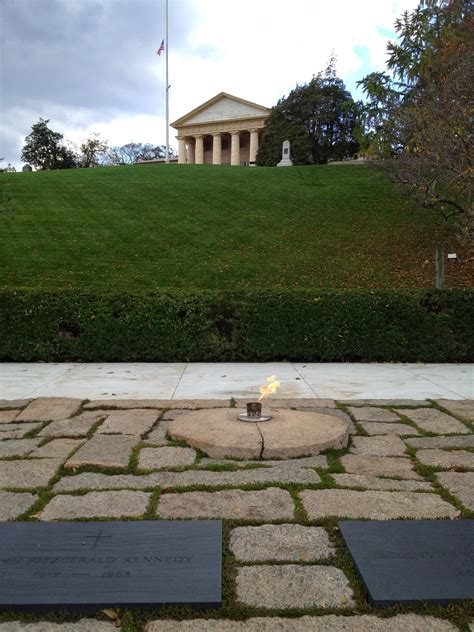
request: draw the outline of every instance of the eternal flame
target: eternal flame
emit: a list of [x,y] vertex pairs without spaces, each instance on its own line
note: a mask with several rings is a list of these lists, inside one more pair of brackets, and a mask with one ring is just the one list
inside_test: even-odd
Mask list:
[[178,164],[205,164],[243,166],[255,164],[261,134],[270,111],[268,108],[223,92],[217,95],[177,120],[171,124],[178,132],[177,138],[179,142],[178,159]]

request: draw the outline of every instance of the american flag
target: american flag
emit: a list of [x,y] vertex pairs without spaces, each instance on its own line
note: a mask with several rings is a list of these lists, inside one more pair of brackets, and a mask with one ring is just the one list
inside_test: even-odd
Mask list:
[[157,55],[160,56],[161,54],[165,49],[164,41],[163,39],[160,45],[160,46],[157,51]]

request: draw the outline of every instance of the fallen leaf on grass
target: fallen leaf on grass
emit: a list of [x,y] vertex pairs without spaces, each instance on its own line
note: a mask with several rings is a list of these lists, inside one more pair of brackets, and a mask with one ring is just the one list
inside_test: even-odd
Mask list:
[[121,627],[122,623],[119,614],[114,609],[108,608],[109,609],[104,609],[100,611],[103,614],[110,619],[113,620],[115,627]]

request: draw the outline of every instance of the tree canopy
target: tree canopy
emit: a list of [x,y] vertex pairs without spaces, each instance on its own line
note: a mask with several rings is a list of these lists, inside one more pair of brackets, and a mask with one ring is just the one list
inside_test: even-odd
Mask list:
[[474,210],[472,200],[472,161],[473,151],[471,91],[474,81],[472,60],[474,56],[474,23],[470,0],[422,0],[414,12],[405,12],[395,25],[399,40],[388,44],[387,73],[372,73],[359,82],[368,98],[364,113],[366,129],[363,145],[368,152],[380,159],[390,176],[421,203],[440,210],[445,217],[456,216],[464,237],[472,244],[474,240]]
[[109,149],[107,141],[101,139],[98,133],[92,133],[81,145],[80,149],[81,153],[80,160],[80,165],[83,167],[93,167],[108,163],[109,157]]
[[[133,164],[143,160],[164,159],[166,152],[166,146],[162,145],[156,146],[149,143],[141,143],[131,142],[121,146],[113,147],[109,153],[109,158],[112,164],[122,165]],[[169,148],[169,155],[171,159],[177,155],[172,148]]]
[[282,141],[289,139],[291,144],[291,156],[295,164],[324,164],[331,160],[348,158],[357,153],[359,147],[356,137],[359,108],[359,104],[354,101],[342,80],[335,75],[335,60],[331,59],[326,69],[314,76],[309,83],[296,86],[287,97],[283,97],[271,111],[266,123],[257,159],[257,164],[267,166],[276,165],[281,158]]
[[55,132],[48,127],[49,119],[44,119],[40,118],[38,122],[33,125],[31,133],[25,139],[25,144],[23,148],[21,156],[22,160],[36,167],[41,170],[56,169],[64,169],[77,166],[77,159],[73,151],[63,144],[63,136],[60,132]]

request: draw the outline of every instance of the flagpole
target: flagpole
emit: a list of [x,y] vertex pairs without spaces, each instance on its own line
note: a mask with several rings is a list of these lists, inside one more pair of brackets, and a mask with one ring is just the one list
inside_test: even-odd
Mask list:
[[169,88],[168,65],[168,0],[165,0],[166,4],[165,18],[166,24],[165,44],[166,66],[166,139],[165,158],[165,162],[169,164]]

